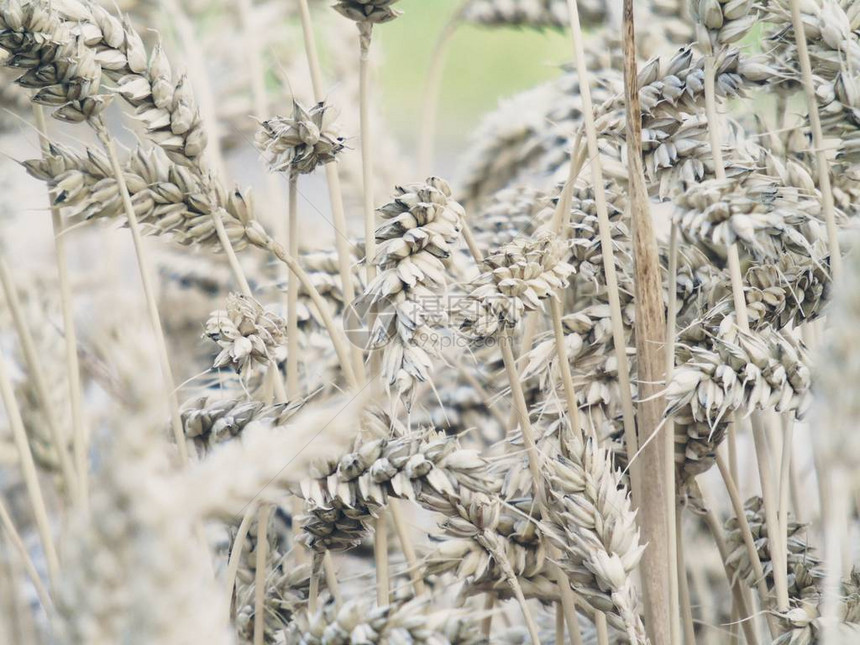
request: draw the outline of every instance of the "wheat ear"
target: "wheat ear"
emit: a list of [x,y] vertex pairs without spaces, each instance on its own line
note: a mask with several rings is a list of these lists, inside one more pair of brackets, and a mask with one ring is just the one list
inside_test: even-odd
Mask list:
[[791,17],[797,49],[797,57],[801,69],[802,83],[807,104],[808,114],[813,137],[813,144],[815,153],[819,184],[823,201],[823,213],[825,218],[830,254],[830,263],[833,279],[838,281],[842,273],[842,260],[835,217],[834,197],[830,177],[830,167],[827,158],[815,87],[813,81],[810,58],[807,46],[805,29],[800,10],[800,0],[789,0],[791,7]]

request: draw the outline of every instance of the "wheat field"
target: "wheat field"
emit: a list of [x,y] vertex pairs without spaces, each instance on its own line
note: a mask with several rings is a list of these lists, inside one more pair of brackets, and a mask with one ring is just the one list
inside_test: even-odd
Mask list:
[[860,261],[855,216],[860,217],[860,2],[853,0],[222,0],[0,0],[0,227],[0,643],[82,645],[477,645],[482,644],[853,645],[860,639]]

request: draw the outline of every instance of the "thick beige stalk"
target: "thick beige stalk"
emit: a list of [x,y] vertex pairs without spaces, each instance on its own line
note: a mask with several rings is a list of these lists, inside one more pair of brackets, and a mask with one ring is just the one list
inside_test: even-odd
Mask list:
[[366,281],[368,285],[376,275],[376,267],[372,260],[376,257],[374,194],[373,179],[374,165],[373,142],[370,118],[370,74],[369,51],[371,42],[373,25],[369,23],[358,23],[360,38],[360,130],[362,165],[363,191],[363,210],[364,214]]
[[449,46],[456,31],[463,11],[468,1],[464,0],[444,26],[434,44],[430,59],[430,66],[426,75],[422,95],[422,104],[420,134],[418,150],[418,170],[421,177],[429,176],[432,171],[434,156],[434,145],[436,138],[436,129],[441,88],[441,83]]
[[174,437],[182,464],[188,463],[188,455],[180,413],[178,399],[162,324],[159,315],[151,275],[151,264],[148,259],[139,222],[136,215],[116,152],[115,145],[101,118],[93,124],[96,132],[108,155],[121,197],[125,213],[131,233],[138,262],[138,266],[151,325],[156,340],[158,359],[164,383]]
[[[335,229],[335,243],[338,257],[339,271],[345,303],[354,301],[355,295],[350,264],[349,245],[343,199],[337,163],[331,162],[325,165],[325,169]],[[315,100],[320,102],[326,99],[318,53],[307,0],[299,0],[300,14],[305,47],[311,78]],[[350,346],[354,372],[363,380],[364,374],[364,366],[362,352],[358,347]]]
[[614,350],[618,366],[618,376],[621,393],[626,449],[631,470],[632,492],[634,505],[638,504],[640,492],[640,469],[634,458],[638,450],[635,417],[629,373],[629,364],[626,352],[626,342],[623,325],[608,211],[593,105],[590,89],[590,77],[586,65],[582,32],[579,18],[577,0],[568,0],[571,26],[571,35],[581,94],[588,150],[590,161],[601,244],[604,270],[606,278],[613,334]]
[[624,68],[628,173],[628,187],[632,224],[635,277],[635,295],[636,343],[638,364],[639,402],[636,416],[641,449],[640,468],[649,475],[640,479],[641,492],[638,501],[644,540],[648,545],[643,555],[641,569],[645,602],[645,623],[652,642],[679,645],[680,637],[677,602],[670,601],[668,581],[672,576],[670,562],[676,561],[676,553],[669,553],[670,542],[669,533],[674,531],[674,522],[670,523],[665,490],[674,480],[674,473],[667,479],[665,444],[651,436],[660,430],[665,404],[664,389],[666,373],[665,340],[666,329],[659,258],[645,183],[641,143],[641,109],[638,85],[632,0],[624,0],[623,20]]
[[[72,488],[76,493],[76,498],[83,509],[88,508],[88,467],[89,433],[84,420],[81,387],[80,367],[78,359],[77,336],[74,315],[73,296],[70,282],[66,249],[66,241],[60,208],[53,205],[53,198],[50,198],[51,203],[50,207],[59,282],[64,331],[65,355],[71,408],[73,435],[73,448],[77,481]],[[44,111],[41,106],[33,104],[33,110],[42,150],[43,158],[49,154],[50,141],[48,137]],[[55,440],[57,449],[65,477],[68,464],[64,464],[66,453],[57,429]],[[45,413],[50,427],[52,412],[49,401],[45,399]]]

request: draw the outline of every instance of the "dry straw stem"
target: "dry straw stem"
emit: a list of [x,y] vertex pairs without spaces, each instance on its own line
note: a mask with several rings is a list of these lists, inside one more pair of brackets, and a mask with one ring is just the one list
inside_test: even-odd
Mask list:
[[[689,597],[684,598],[686,591],[686,572],[680,566],[679,539],[681,535],[680,510],[676,501],[676,489],[674,427],[674,422],[669,417],[664,430],[663,455],[664,481],[666,485],[665,493],[668,527],[668,546],[670,575],[669,580],[670,617],[672,621],[673,639],[677,631],[677,641],[681,642],[680,625],[682,617],[685,621],[689,616],[689,612],[682,612],[681,604],[690,605]],[[668,299],[665,344],[666,366],[665,383],[671,382],[674,367],[677,320],[678,233],[677,225],[672,224],[670,231],[668,277]],[[684,624],[686,639],[693,626]]]
[[[751,611],[745,599],[741,580],[735,576],[727,564],[729,553],[723,532],[723,528],[718,518],[713,510],[707,505],[705,513],[705,521],[710,531],[720,555],[720,559],[724,566],[725,573],[735,602],[743,619],[752,616]],[[755,633],[754,625],[752,620],[741,620],[741,624],[748,645],[758,645],[758,640]]]
[[257,505],[253,502],[247,508],[238,527],[237,532],[232,544],[228,560],[225,578],[225,585],[227,592],[227,601],[225,606],[229,608],[232,606],[234,590],[238,571],[242,558],[242,554],[252,523],[257,512]]
[[20,412],[9,376],[5,357],[0,355],[0,390],[15,444],[18,452],[22,474],[36,523],[37,529],[44,551],[51,588],[55,590],[59,581],[60,568],[59,561],[53,541],[50,522],[32,454]]
[[[324,165],[335,229],[335,243],[337,251],[340,278],[345,302],[350,303],[354,300],[355,294],[350,265],[350,254],[348,246],[345,212],[338,168],[334,161]],[[307,0],[299,0],[300,14],[306,54],[310,72],[315,101],[320,102],[325,99],[325,95],[319,58]],[[351,345],[351,356],[353,368],[356,374],[363,374],[364,368],[362,353],[359,348]]]
[[298,280],[304,288],[315,305],[334,346],[336,352],[341,363],[340,365],[351,388],[356,388],[360,385],[353,367],[352,358],[347,341],[344,334],[336,325],[333,319],[328,304],[316,288],[307,273],[285,247],[271,237],[267,237],[264,242],[264,246],[274,254],[276,258],[283,262]]
[[92,124],[109,158],[114,176],[122,199],[123,206],[132,236],[141,280],[152,330],[156,340],[158,357],[166,394],[171,420],[171,425],[179,456],[183,464],[188,462],[188,455],[179,407],[178,399],[166,342],[151,278],[151,265],[143,242],[141,229],[127,187],[124,174],[120,165],[113,140],[101,118],[97,118]]
[[193,25],[177,0],[160,0],[160,4],[165,8],[179,37],[177,40],[182,47],[185,54],[184,60],[187,64],[192,83],[197,88],[195,95],[199,102],[201,118],[210,144],[207,148],[209,159],[220,177],[226,178],[226,169],[221,151],[221,131],[215,104],[215,97],[203,57],[203,52]]
[[[544,506],[548,501],[544,491],[544,480],[541,474],[541,462],[529,416],[528,410],[512,350],[513,337],[510,330],[503,332],[499,342],[514,401],[514,408],[518,417],[528,457],[528,463],[538,504]],[[558,566],[554,566],[556,582],[559,588],[570,633],[574,634],[578,630],[569,582],[567,578]],[[522,608],[533,643],[540,643],[539,637],[536,637],[533,621],[527,609],[523,594],[515,575],[511,573],[509,581]],[[553,297],[549,297],[551,301],[555,302]],[[503,562],[498,564],[504,567]]]
[[797,48],[797,54],[802,76],[802,82],[806,99],[815,152],[819,183],[823,202],[823,212],[826,224],[830,254],[830,265],[833,279],[838,280],[842,274],[842,261],[835,218],[834,198],[830,178],[830,167],[827,158],[815,87],[813,80],[804,24],[800,12],[800,0],[790,0],[791,8],[791,16]]
[[[724,481],[729,496],[733,511],[736,515],[739,527],[755,577],[757,590],[761,601],[765,607],[770,601],[770,594],[767,587],[765,573],[746,516],[743,503],[737,486],[722,454],[718,453],[716,460],[720,473]],[[769,611],[767,615],[768,624],[772,637],[778,634],[777,624],[774,616]]]
[[[71,491],[76,491],[78,501],[86,508],[88,497],[88,458],[89,434],[84,422],[76,328],[66,249],[66,239],[60,210],[49,196],[60,292],[64,330],[64,336],[72,418],[74,459],[77,473],[77,483],[72,485]],[[47,133],[44,111],[40,105],[33,104],[33,110],[44,159],[48,158],[50,142]],[[59,434],[55,434],[56,446],[65,475],[67,464],[65,445],[59,439]],[[56,422],[49,401],[44,399],[45,412],[49,425]]]
[[27,575],[34,587],[39,600],[47,614],[52,618],[54,613],[53,605],[50,594],[44,585],[21,537],[1,497],[0,500],[0,523],[5,531],[8,539],[12,543],[22,562]]
[[78,481],[71,457],[66,447],[66,442],[60,432],[55,410],[49,392],[33,339],[24,317],[17,289],[13,282],[5,261],[0,255],[0,279],[6,300],[13,319],[29,372],[28,376],[33,383],[46,419],[53,443],[59,457],[61,471],[66,487],[66,491],[72,499],[77,499]]
[[[641,105],[639,100],[632,0],[625,0],[623,18],[624,67],[628,170],[628,189],[632,222],[635,275],[635,299],[636,339],[640,401],[636,418],[643,446],[640,458],[641,469],[650,474],[640,479],[640,495],[637,501],[641,514],[644,538],[648,545],[643,556],[641,568],[645,601],[646,623],[653,642],[680,645],[680,626],[678,619],[677,596],[670,598],[667,580],[672,577],[668,562],[676,560],[675,552],[669,553],[670,540],[669,533],[674,530],[674,522],[670,524],[667,506],[674,503],[674,495],[667,497],[665,491],[667,487],[664,444],[653,438],[652,434],[660,431],[666,397],[660,396],[666,377],[665,343],[665,320],[659,257],[652,224],[642,159]],[[668,480],[674,481],[674,473]]]
[[267,535],[269,520],[272,510],[272,505],[263,503],[260,507],[257,524],[257,541],[255,569],[254,592],[254,620],[253,645],[263,645],[265,632],[264,626],[265,617],[266,581],[268,550],[269,545]]
[[376,267],[372,261],[376,256],[375,221],[373,180],[374,164],[373,143],[370,119],[370,72],[369,51],[371,43],[373,24],[368,22],[358,22],[360,49],[360,131],[362,166],[365,245],[366,283],[370,284],[376,275]]
[[[299,364],[300,358],[297,304],[299,283],[293,276],[288,282],[287,317],[287,339],[288,343],[287,356],[287,400],[295,400],[300,396],[299,387]],[[298,173],[291,170],[289,177],[288,230],[288,241],[290,253],[293,257],[297,257],[299,251],[298,228]]]
[[[774,538],[774,560],[778,563],[783,562],[783,540],[779,535],[779,527],[777,511],[778,500],[772,489],[770,478],[770,468],[765,444],[764,429],[759,411],[753,411],[751,417],[752,428],[759,465],[759,472],[763,496],[768,509],[767,514],[770,531]],[[711,150],[715,166],[715,175],[718,180],[724,180],[726,176],[721,148],[720,119],[716,104],[715,81],[715,55],[710,48],[705,58],[705,95]],[[738,326],[744,332],[749,333],[750,329],[737,243],[728,246],[728,262],[734,303]],[[788,611],[788,589],[786,566],[776,566],[775,571],[775,584],[777,592],[777,606],[780,611]],[[710,43],[707,35],[699,36],[700,43]]]
[[626,343],[620,302],[615,260],[601,163],[588,73],[578,11],[577,0],[568,0],[573,48],[579,78],[588,150],[590,160],[601,243],[603,260],[612,322],[614,349],[618,367],[619,386],[621,391],[625,441],[628,461],[631,465],[631,476],[634,505],[638,504],[640,489],[639,466],[634,458],[638,449],[633,401],[629,375],[629,366],[626,351]]
[[436,138],[436,127],[443,74],[449,46],[458,27],[464,10],[470,0],[463,0],[443,27],[434,44],[430,59],[430,66],[426,76],[422,96],[421,126],[418,153],[418,168],[420,176],[430,176],[434,158],[434,145]]

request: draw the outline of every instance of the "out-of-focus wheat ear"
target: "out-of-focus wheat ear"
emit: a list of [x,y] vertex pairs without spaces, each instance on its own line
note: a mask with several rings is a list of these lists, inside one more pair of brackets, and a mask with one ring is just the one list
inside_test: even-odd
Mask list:
[[470,0],[461,0],[460,4],[445,24],[437,37],[432,49],[429,68],[426,74],[422,94],[421,121],[418,154],[418,170],[419,176],[431,176],[434,159],[434,145],[436,138],[436,129],[443,74],[449,46],[458,27],[464,10]]
[[662,393],[666,380],[665,337],[666,329],[661,269],[645,180],[642,153],[642,113],[638,84],[632,0],[623,0],[623,34],[628,190],[632,223],[635,276],[635,303],[638,397],[636,420],[642,446],[640,468],[650,476],[640,479],[641,493],[638,502],[644,539],[649,545],[643,555],[641,567],[647,629],[653,642],[680,645],[680,628],[676,581],[677,577],[672,575],[670,563],[676,561],[676,553],[670,550],[670,532],[674,532],[674,521],[670,520],[668,507],[674,505],[674,471],[664,463],[668,458],[674,466],[674,449],[668,456],[664,447],[667,441],[674,443],[674,437],[668,428],[662,428],[665,441],[651,436],[661,431],[665,399]]
[[622,402],[624,432],[628,461],[631,465],[631,477],[634,505],[638,504],[640,489],[639,467],[634,458],[638,450],[638,441],[636,433],[635,416],[629,372],[629,363],[626,352],[626,342],[620,300],[614,253],[601,160],[590,87],[590,76],[587,68],[584,47],[584,40],[580,23],[577,0],[568,0],[568,6],[573,50],[580,86],[588,152],[591,166],[595,200],[597,210],[604,268],[612,322],[612,330]]
[[50,521],[38,477],[35,465],[18,404],[14,396],[14,391],[9,375],[5,356],[0,356],[0,395],[6,408],[7,417],[19,457],[22,474],[36,523],[38,534],[43,546],[51,589],[56,589],[60,579],[60,564],[52,537]]
[[813,137],[813,145],[815,153],[819,184],[823,202],[823,211],[827,229],[831,271],[834,280],[839,280],[842,273],[842,260],[835,217],[834,199],[830,177],[830,166],[828,161],[815,87],[813,81],[810,58],[808,51],[804,24],[801,16],[799,0],[789,0],[791,7],[791,16],[797,49],[797,56],[802,76],[802,83],[807,104],[808,114]]
[[[72,417],[74,462],[77,475],[77,483],[74,488],[80,503],[86,508],[88,501],[88,463],[89,433],[85,425],[81,396],[81,385],[76,326],[74,316],[73,296],[70,281],[63,224],[60,209],[49,194],[51,216],[54,239],[64,330],[64,337],[66,352],[66,361]],[[44,159],[49,155],[50,142],[43,108],[33,102],[33,112]],[[57,441],[57,448],[64,474],[67,468],[66,451],[61,441]],[[51,404],[45,399],[45,413],[50,426],[54,411],[49,409]],[[54,426],[55,441],[59,438],[58,427]]]
[[25,321],[17,289],[13,282],[4,258],[0,255],[0,280],[7,305],[11,314],[29,372],[41,405],[50,434],[59,458],[61,471],[67,494],[73,500],[78,500],[78,481],[73,463],[60,432],[55,410],[49,394],[47,384],[32,335]]
[[[350,254],[343,197],[338,166],[334,161],[324,165],[332,211],[335,233],[335,246],[337,250],[339,271],[345,303],[351,303],[356,296],[350,268]],[[325,99],[325,92],[317,48],[308,4],[308,0],[298,0],[307,61],[309,67],[315,100],[319,103]],[[352,367],[356,374],[364,374],[364,362],[362,352],[357,346],[351,346]]]
[[0,522],[8,540],[12,545],[20,558],[27,576],[33,585],[40,602],[52,623],[55,611],[50,593],[45,587],[22,539],[1,497],[0,499]]
[[124,174],[120,165],[114,142],[103,121],[100,116],[91,122],[106,152],[116,180],[131,233],[150,320],[158,349],[158,357],[170,414],[172,428],[179,456],[183,464],[188,462],[188,454],[180,412],[177,394],[162,324],[159,314],[151,276],[152,267],[143,242],[141,228],[131,201]]

